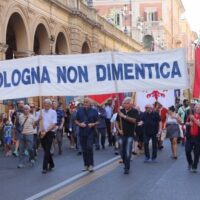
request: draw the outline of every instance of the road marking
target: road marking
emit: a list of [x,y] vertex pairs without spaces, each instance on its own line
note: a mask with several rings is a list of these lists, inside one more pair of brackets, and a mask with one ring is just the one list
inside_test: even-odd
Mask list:
[[93,173],[88,174],[88,176],[83,177],[75,182],[69,185],[68,185],[61,189],[43,198],[42,200],[56,200],[61,199],[65,197],[71,193],[86,185],[87,185],[99,178],[108,173],[114,169],[118,166],[119,166],[118,162],[115,162],[111,164],[102,168],[99,170]]
[[[84,177],[84,176],[86,177],[90,177],[97,176],[98,172],[97,170],[103,168],[101,171],[102,174],[102,170],[106,169],[102,167],[106,167],[104,166],[108,165],[112,163],[120,158],[120,156],[117,156],[105,162],[100,164],[95,167],[94,168],[95,172],[93,173],[83,172],[76,175],[58,184],[51,187],[36,194],[26,199],[27,200],[35,200],[46,195],[47,195],[52,192],[61,188],[62,187],[63,187],[75,181]],[[89,176],[86,176],[87,175]]]

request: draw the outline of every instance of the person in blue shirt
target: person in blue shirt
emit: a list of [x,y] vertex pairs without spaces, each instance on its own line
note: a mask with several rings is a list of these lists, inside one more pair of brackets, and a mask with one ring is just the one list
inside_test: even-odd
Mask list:
[[80,127],[79,131],[80,137],[80,141],[82,149],[84,165],[84,167],[83,171],[87,171],[92,172],[93,170],[94,163],[93,154],[93,145],[95,130],[95,128],[98,123],[98,114],[97,110],[91,107],[91,102],[88,98],[84,98],[83,105],[83,107],[82,107],[77,111],[75,123]]
[[7,156],[11,156],[12,154],[11,148],[12,138],[13,125],[12,124],[7,118],[4,118],[4,139],[5,151],[5,155]]
[[60,102],[58,103],[54,101],[53,104],[55,110],[57,114],[57,120],[55,132],[56,133],[56,137],[58,145],[58,154],[60,155],[62,154],[62,150],[63,136],[63,130],[65,118],[64,119],[65,114],[63,109],[62,108],[62,104]]

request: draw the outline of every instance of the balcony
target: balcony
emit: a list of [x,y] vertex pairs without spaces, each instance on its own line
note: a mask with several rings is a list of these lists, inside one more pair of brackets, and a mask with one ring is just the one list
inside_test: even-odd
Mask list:
[[162,25],[162,21],[144,21],[143,24],[144,22],[144,26],[150,29],[154,29],[160,27]]

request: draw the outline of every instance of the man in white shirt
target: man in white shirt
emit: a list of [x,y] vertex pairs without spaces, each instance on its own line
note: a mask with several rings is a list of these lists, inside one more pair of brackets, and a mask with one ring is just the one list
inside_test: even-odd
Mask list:
[[114,138],[112,137],[111,128],[111,122],[110,122],[113,112],[112,104],[112,100],[108,100],[108,101],[105,105],[106,116],[105,120],[106,122],[107,134],[108,138],[109,146],[113,146],[112,145],[114,146]]
[[40,123],[41,138],[41,142],[44,152],[43,164],[43,168],[42,173],[46,174],[48,170],[51,171],[54,167],[54,163],[50,150],[52,145],[53,139],[55,132],[56,125],[57,121],[57,115],[56,111],[51,108],[52,104],[51,100],[49,99],[45,99],[44,102],[44,110],[43,108],[41,114],[40,119],[42,120]]

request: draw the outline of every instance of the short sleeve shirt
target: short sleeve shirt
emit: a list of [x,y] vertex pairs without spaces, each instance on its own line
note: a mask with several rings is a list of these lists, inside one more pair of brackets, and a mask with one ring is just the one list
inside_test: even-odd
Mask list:
[[[90,123],[94,123],[98,121],[98,113],[96,109],[90,108],[86,109],[84,108],[80,108],[77,112],[76,116],[76,120],[80,123],[84,122],[86,125]],[[80,136],[87,136],[88,134],[92,134],[94,132],[94,128],[90,128],[87,126],[84,128],[80,127]]]
[[159,127],[159,123],[161,120],[160,116],[158,112],[154,112],[148,113],[149,112],[144,112],[142,119],[143,123],[144,121],[144,126],[145,134],[149,135],[153,135],[158,133]]
[[56,124],[57,122],[57,114],[55,110],[51,109],[47,110],[43,109],[42,111],[43,121],[43,128],[46,132],[47,131],[49,127],[53,124]]
[[[136,125],[136,123],[132,123],[125,119],[121,118],[122,122],[122,126],[123,134],[126,136],[134,136],[135,129]],[[138,118],[138,112],[137,110],[132,108],[131,110],[127,111],[124,109],[121,110],[122,113],[127,116],[133,118],[137,120]],[[120,118],[118,114],[117,118],[117,122],[120,123]]]
[[63,110],[62,109],[58,109],[56,110],[57,116],[57,124],[55,125],[60,126],[62,122],[62,118],[63,119],[65,114]]

